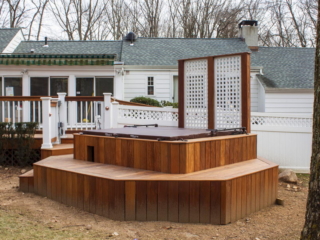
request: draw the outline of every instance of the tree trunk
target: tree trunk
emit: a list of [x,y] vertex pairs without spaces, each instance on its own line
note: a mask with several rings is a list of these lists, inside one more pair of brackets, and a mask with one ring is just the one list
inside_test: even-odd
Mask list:
[[301,234],[301,239],[305,239],[312,240],[320,239],[320,22],[320,0],[318,0],[318,18],[317,29],[316,48],[315,63],[314,96],[313,128],[312,156],[311,157],[310,174],[309,191],[307,203],[307,207],[305,219],[305,224]]

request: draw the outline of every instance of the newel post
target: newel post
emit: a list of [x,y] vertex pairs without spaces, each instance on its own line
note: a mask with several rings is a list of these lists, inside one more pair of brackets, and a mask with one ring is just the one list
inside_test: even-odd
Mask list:
[[51,148],[53,147],[51,141],[52,138],[51,133],[51,126],[52,128],[51,120],[51,116],[52,114],[50,113],[51,107],[51,97],[41,97],[42,103],[42,116],[43,122],[42,135],[43,140],[41,148]]
[[60,111],[60,120],[59,118],[60,123],[61,123],[59,128],[60,132],[60,137],[65,138],[66,136],[65,132],[67,128],[67,104],[65,100],[66,94],[67,93],[58,93],[58,97],[60,104],[60,108],[59,106],[58,111]]
[[103,118],[103,127],[101,128],[106,129],[111,128],[112,118],[111,120],[112,115],[111,113],[112,109],[111,98],[111,93],[103,93],[104,97],[104,101]]
[[118,115],[119,103],[117,102],[112,102],[112,128],[117,128],[118,126]]

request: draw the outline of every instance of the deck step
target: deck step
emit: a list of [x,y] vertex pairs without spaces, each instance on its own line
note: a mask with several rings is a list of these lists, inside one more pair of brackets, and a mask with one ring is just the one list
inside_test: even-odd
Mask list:
[[23,192],[28,192],[33,193],[34,191],[34,171],[32,170],[29,171],[19,176],[19,190]]
[[64,144],[59,144],[53,145],[53,148],[43,149],[41,149],[41,159],[44,159],[51,156],[56,156],[69,154],[73,154],[74,145],[71,143],[62,143]]
[[74,142],[73,137],[71,138],[61,138],[61,144],[73,144]]

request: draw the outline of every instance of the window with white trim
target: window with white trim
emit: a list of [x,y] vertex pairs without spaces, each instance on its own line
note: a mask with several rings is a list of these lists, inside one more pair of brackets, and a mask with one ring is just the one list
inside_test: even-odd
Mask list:
[[150,95],[154,95],[154,77],[148,77],[148,81],[147,94]]

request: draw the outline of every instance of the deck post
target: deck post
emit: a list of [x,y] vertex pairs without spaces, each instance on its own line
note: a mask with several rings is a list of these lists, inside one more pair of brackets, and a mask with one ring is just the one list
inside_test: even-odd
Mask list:
[[112,128],[118,128],[118,113],[119,103],[117,102],[112,102],[112,113],[111,111],[112,119]]
[[67,107],[65,99],[66,93],[56,93],[58,94],[58,98],[61,103],[60,108],[58,108],[58,111],[60,111],[60,122],[62,123],[62,127],[60,129],[60,136],[61,138],[65,138],[66,136],[65,131],[67,127]]
[[[22,104],[22,121],[25,122],[30,122],[31,119],[30,118],[31,115],[30,114],[31,109],[30,106],[31,102],[29,101],[23,101]],[[22,94],[24,96],[30,96],[30,79],[28,75],[29,74],[24,73],[23,76],[23,80],[22,78],[23,83]]]
[[43,127],[42,132],[43,136],[43,142],[41,148],[41,149],[46,148],[51,148],[53,147],[51,141],[52,138],[51,133],[51,112],[50,114],[51,106],[51,97],[41,97],[42,103],[42,111]]
[[112,108],[111,103],[111,93],[103,93],[104,97],[104,101],[103,118],[103,124],[102,129],[106,129],[111,128],[112,124],[112,118],[111,120],[112,115],[111,112]]

